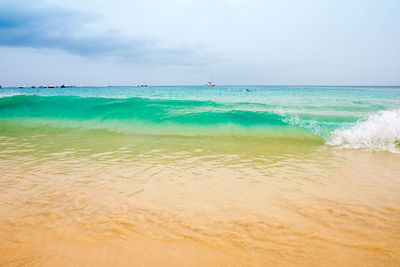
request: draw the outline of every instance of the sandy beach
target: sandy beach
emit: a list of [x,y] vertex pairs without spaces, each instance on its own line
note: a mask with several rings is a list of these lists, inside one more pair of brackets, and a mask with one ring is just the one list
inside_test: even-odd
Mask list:
[[[284,151],[277,145],[265,145],[252,141],[244,141],[247,145],[233,148],[231,141],[220,139],[216,147],[199,137],[182,151],[172,151],[166,146],[138,154],[125,147],[111,151],[73,151],[46,153],[40,152],[52,138],[41,136],[27,141],[26,137],[2,138],[0,169],[2,175],[0,205],[0,265],[5,266],[27,265],[44,266],[128,266],[276,266],[334,266],[375,265],[396,266],[400,259],[400,205],[399,155],[387,152],[369,152],[322,146],[304,147],[300,146]],[[129,136],[145,145],[147,140],[140,136]],[[63,139],[64,146],[75,137],[71,135]],[[259,151],[279,151],[267,155]],[[170,137],[170,143],[175,143],[174,137]],[[229,147],[229,151],[224,151],[222,147]],[[26,141],[21,147],[21,138]]]

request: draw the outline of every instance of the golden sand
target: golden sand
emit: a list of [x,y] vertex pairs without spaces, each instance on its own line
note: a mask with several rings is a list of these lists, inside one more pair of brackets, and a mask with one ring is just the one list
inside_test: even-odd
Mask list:
[[0,266],[272,266],[400,266],[400,158],[398,154],[329,149],[322,147],[308,154],[288,155],[271,159],[253,156],[243,157],[233,154],[214,156],[201,151],[168,153],[155,150],[133,158],[119,156],[130,153],[124,149],[107,153],[99,153],[81,157],[66,152],[52,155],[47,158],[33,156],[29,154],[0,159]]

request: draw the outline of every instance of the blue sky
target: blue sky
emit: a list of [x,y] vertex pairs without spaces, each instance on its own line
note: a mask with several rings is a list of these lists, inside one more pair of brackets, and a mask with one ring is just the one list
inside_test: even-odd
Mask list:
[[201,0],[148,0],[144,1],[130,0],[109,1],[73,0],[0,0],[0,85],[7,86],[23,84],[31,85],[68,83],[84,85],[127,85],[144,83],[158,85],[202,84],[214,77],[216,84],[282,84],[295,85],[302,84],[339,85],[400,85],[400,0],[330,0]]

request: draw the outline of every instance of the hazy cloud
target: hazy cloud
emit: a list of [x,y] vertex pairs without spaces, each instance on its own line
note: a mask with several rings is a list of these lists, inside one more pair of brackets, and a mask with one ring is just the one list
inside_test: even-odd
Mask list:
[[0,1],[0,46],[36,48],[45,48],[61,50],[83,56],[113,57],[122,58],[140,63],[159,64],[191,64],[196,55],[191,49],[164,49],[156,48],[157,43],[153,40],[125,35],[113,29],[107,29],[107,25],[102,25],[101,18],[97,17],[92,14],[76,10],[63,8],[54,4],[50,4],[39,1],[15,1]]

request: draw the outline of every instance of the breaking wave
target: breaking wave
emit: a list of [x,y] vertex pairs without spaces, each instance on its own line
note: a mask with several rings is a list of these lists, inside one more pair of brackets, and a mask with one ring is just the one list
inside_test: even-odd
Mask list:
[[310,109],[306,112],[300,109],[296,110],[284,109],[280,112],[276,112],[276,107],[265,104],[243,103],[224,103],[200,100],[182,100],[152,99],[136,97],[123,99],[94,97],[60,96],[15,95],[0,98],[0,122],[28,126],[35,126],[55,128],[74,128],[82,130],[89,130],[108,131],[126,133],[159,135],[210,136],[242,136],[259,137],[265,139],[295,139],[300,142],[318,144],[327,144],[347,148],[360,149],[372,151],[388,151],[400,154],[400,109],[380,111],[362,120],[339,112],[323,113]]
[[25,125],[41,125],[45,127],[73,127],[83,129],[94,129],[127,133],[162,135],[209,136],[223,135],[236,136],[254,136],[264,138],[292,138],[306,140],[315,143],[324,144],[324,139],[305,128],[287,123],[284,116],[265,110],[255,110],[251,108],[229,103],[218,103],[211,101],[184,100],[148,99],[139,97],[122,99],[110,98],[63,96],[33,96],[22,95],[0,99],[0,120],[4,122],[11,122]]
[[360,121],[352,127],[347,129],[336,129],[333,133],[328,144],[340,146],[344,148],[363,149],[373,151],[387,151],[395,153],[400,153],[400,109],[394,109],[396,110],[379,111],[378,113],[371,115],[366,119]]

